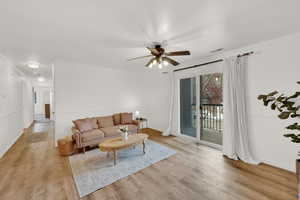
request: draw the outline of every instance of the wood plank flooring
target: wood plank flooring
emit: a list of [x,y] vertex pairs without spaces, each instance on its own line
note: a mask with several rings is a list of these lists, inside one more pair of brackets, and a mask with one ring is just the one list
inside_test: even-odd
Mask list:
[[[166,200],[251,200],[296,200],[297,191],[296,176],[292,173],[266,165],[255,166],[227,159],[217,150],[205,146],[197,145],[188,140],[174,137],[163,137],[156,131],[149,129],[142,130],[149,134],[151,139],[176,150],[177,154],[165,160],[159,162],[143,170],[82,198],[84,200]],[[58,155],[58,151],[54,148],[52,124],[47,123],[35,123],[29,130],[25,132],[0,161],[0,200],[13,200],[17,199],[24,200],[75,200],[79,199],[73,179],[68,159]]]

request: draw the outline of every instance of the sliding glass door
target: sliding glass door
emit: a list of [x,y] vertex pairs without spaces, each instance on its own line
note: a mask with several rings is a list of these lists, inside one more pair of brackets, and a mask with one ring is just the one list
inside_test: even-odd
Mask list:
[[201,74],[195,74],[194,77],[185,78],[181,78],[179,83],[180,87],[180,128],[181,134],[195,138],[205,143],[217,145],[222,145],[223,117],[223,93],[222,88],[223,80],[222,73],[211,73]]
[[197,117],[196,104],[197,100],[196,95],[196,79],[194,76],[193,78],[189,78],[181,79],[180,82],[180,130],[182,134],[192,137],[197,137]]
[[219,145],[222,145],[222,141],[223,119],[223,93],[222,88],[223,78],[221,73],[214,73],[210,74],[200,75],[200,128],[201,126],[200,134],[200,140]]

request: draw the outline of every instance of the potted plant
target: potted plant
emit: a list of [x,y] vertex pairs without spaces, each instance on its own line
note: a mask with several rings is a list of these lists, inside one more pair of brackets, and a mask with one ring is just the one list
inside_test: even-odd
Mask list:
[[126,140],[124,141],[128,140],[128,126],[120,126],[119,129],[120,133],[121,132],[123,140]]
[[[300,97],[300,91],[295,92],[293,95],[288,96],[284,94],[281,94],[277,91],[273,91],[272,93],[260,95],[258,96],[258,100],[263,101],[264,106],[271,106],[269,107],[273,110],[277,110],[279,112],[278,117],[283,120],[289,119],[293,119],[297,121],[286,127],[287,130],[296,131],[300,131],[300,124],[297,122],[300,116],[299,109],[300,109],[300,105],[296,103],[297,99],[299,103],[299,101],[298,97]],[[284,134],[284,137],[290,138],[291,142],[296,143],[300,143],[300,132],[298,133],[295,132],[293,133]],[[299,175],[300,169],[300,159],[296,159],[296,169],[298,180],[298,195],[300,198],[299,194],[300,190],[299,178],[300,174]],[[300,85],[300,80],[296,83]],[[298,157],[300,155],[299,151],[298,153]]]

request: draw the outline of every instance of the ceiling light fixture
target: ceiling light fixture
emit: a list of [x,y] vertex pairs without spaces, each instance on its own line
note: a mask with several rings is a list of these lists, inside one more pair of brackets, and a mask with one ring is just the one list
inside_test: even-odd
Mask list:
[[[147,61],[146,67],[150,67],[149,66],[151,63],[155,65],[158,63],[159,65],[160,63],[162,64],[157,67],[162,68],[163,66],[161,65],[169,65],[176,66],[180,64],[180,63],[169,57],[174,56],[186,56],[191,55],[190,51],[187,50],[181,51],[166,52],[164,48],[163,48],[166,43],[166,41],[160,42],[162,43],[153,42],[152,45],[146,47],[149,51],[150,54],[145,56],[136,57],[134,58],[128,59],[128,61],[131,61],[144,58],[151,57],[151,59],[148,63]],[[167,61],[168,62],[163,62],[163,61]]]
[[163,67],[161,63],[159,63],[158,68],[161,69],[163,68],[161,67]]
[[169,63],[167,61],[163,61],[163,65],[166,66],[168,66]]
[[40,77],[39,76],[37,80],[40,82],[44,82],[45,80],[45,78],[41,76]]
[[35,69],[39,68],[39,63],[35,62],[30,62],[26,65],[30,68]]

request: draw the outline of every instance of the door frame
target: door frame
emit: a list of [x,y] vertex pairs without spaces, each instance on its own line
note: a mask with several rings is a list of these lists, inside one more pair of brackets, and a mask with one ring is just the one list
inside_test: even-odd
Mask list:
[[[178,94],[177,97],[177,105],[178,115],[177,113],[178,126],[177,133],[179,133],[179,136],[182,137],[190,139],[196,142],[197,143],[212,147],[213,148],[217,149],[222,150],[222,145],[220,145],[201,140],[200,135],[201,135],[200,110],[200,76],[203,75],[215,73],[223,73],[223,69],[221,64],[211,64],[213,65],[209,65],[193,69],[185,70],[180,73],[176,74],[175,79],[175,85],[177,85],[176,93]],[[188,136],[181,133],[181,129],[180,116],[181,116],[180,103],[181,99],[180,98],[180,81],[181,79],[185,79],[188,78],[196,78],[196,108],[197,108],[196,112],[197,117],[196,121],[197,125],[197,136],[195,137]]]

